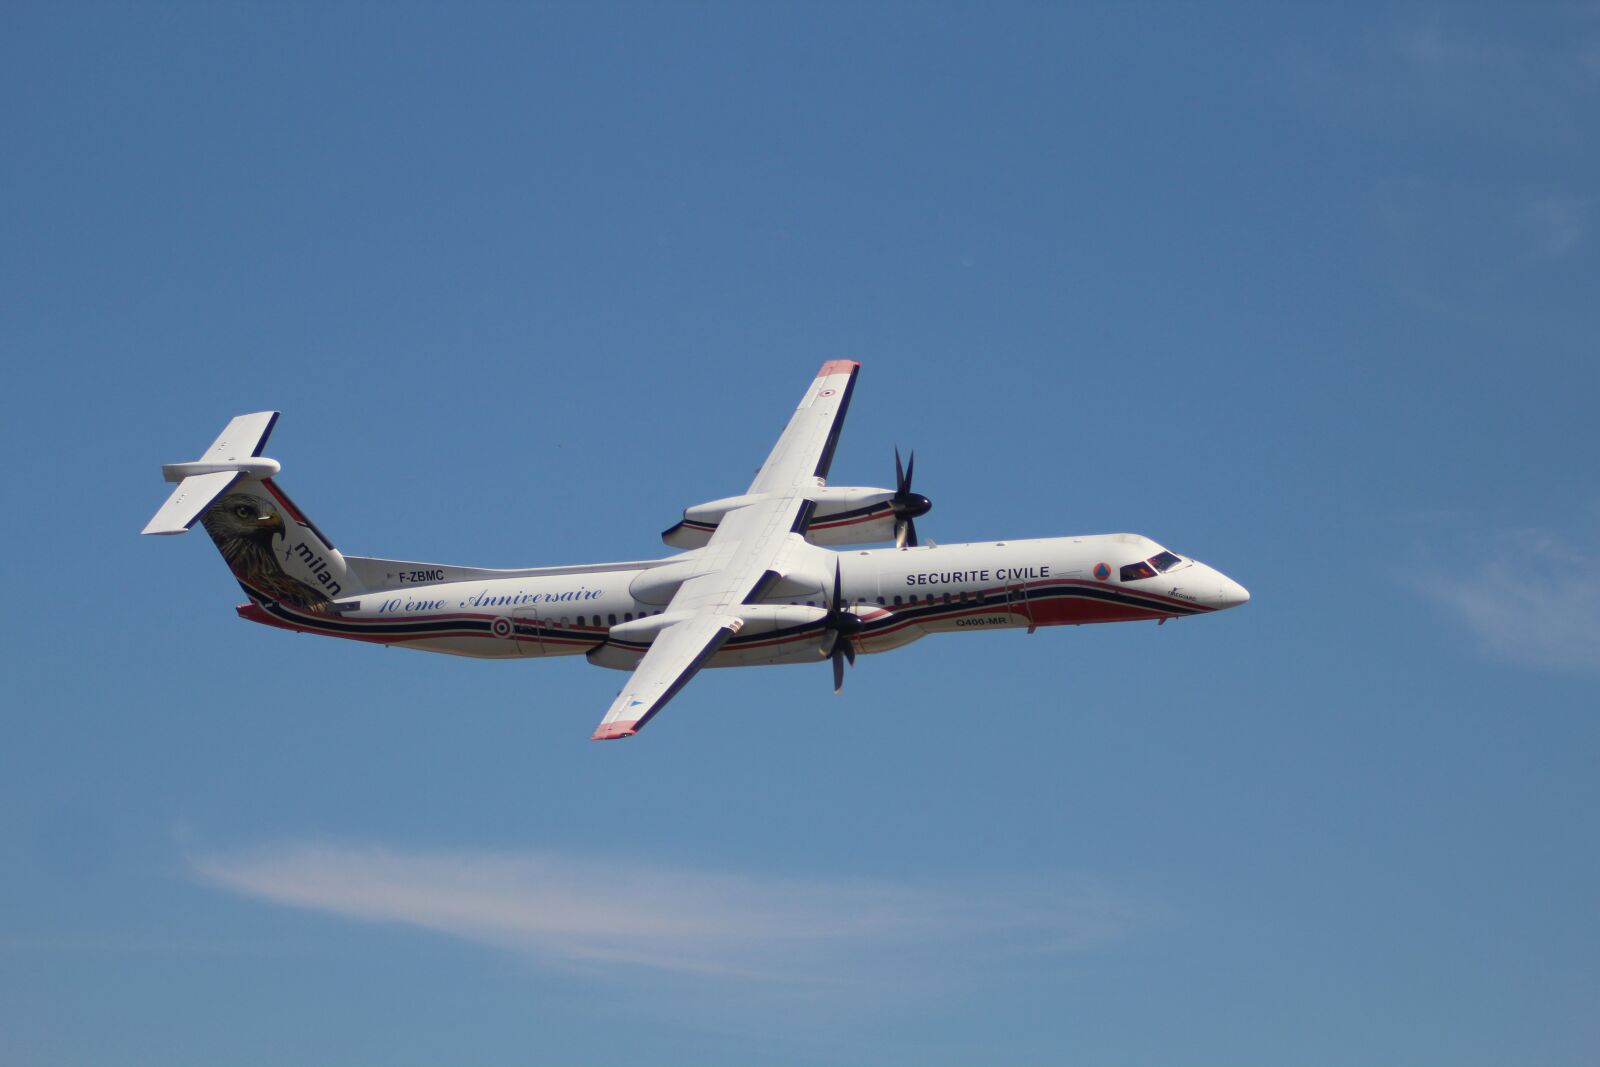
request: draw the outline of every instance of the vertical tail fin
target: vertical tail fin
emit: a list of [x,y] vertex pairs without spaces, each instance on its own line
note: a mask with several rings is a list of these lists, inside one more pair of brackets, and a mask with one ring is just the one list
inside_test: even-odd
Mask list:
[[263,412],[235,417],[197,462],[164,465],[164,477],[179,484],[143,530],[143,534],[179,534],[200,521],[243,588],[255,600],[275,603],[320,615],[330,610],[334,598],[359,592],[359,583],[341,555],[272,480],[282,467],[275,461],[260,455],[279,415],[275,412]]

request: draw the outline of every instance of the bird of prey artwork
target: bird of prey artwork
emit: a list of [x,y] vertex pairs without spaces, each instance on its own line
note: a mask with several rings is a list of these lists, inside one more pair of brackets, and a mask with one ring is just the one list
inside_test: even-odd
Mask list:
[[272,600],[294,606],[315,614],[327,614],[331,601],[322,591],[286,573],[275,551],[274,542],[285,533],[283,518],[274,505],[261,497],[245,492],[231,492],[212,504],[201,516],[201,522],[237,579],[252,593],[266,595]]

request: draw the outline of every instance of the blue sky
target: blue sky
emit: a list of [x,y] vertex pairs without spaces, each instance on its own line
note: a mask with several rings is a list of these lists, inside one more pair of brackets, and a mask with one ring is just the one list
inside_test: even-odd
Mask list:
[[[25,1064],[742,1064],[1583,1065],[1600,1055],[1600,870],[1593,833],[1600,788],[1600,500],[1594,480],[1600,140],[1600,10],[1592,5],[851,6],[123,7],[12,5],[0,41],[5,474],[9,701],[0,729],[0,1059]],[[742,489],[821,359],[864,363],[833,480],[885,484],[895,444],[914,449],[937,541],[1134,530],[1216,565],[1252,589],[1245,610],[1172,624],[942,637],[860,662],[836,698],[825,666],[707,672],[634,742],[587,741],[620,678],[581,662],[483,663],[297,637],[237,621],[238,591],[205,541],[135,536],[165,494],[158,464],[192,458],[234,413],[277,407],[282,482],[341,547],[358,553],[499,566],[647,557],[685,505]]]

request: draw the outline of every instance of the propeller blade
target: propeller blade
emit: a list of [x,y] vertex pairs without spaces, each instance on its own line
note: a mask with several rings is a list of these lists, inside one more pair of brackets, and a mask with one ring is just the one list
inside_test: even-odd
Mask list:
[[896,546],[900,548],[915,547],[919,544],[913,520],[931,510],[932,504],[926,497],[911,491],[912,480],[914,476],[915,452],[911,452],[903,465],[897,446],[895,452],[897,489],[891,503],[896,519],[894,535]]
[[823,654],[831,658],[835,693],[842,691],[846,662],[853,666],[856,660],[856,651],[849,635],[859,631],[863,624],[859,617],[846,609],[842,589],[842,568],[840,562],[836,559],[832,596],[824,624],[828,632],[823,644]]

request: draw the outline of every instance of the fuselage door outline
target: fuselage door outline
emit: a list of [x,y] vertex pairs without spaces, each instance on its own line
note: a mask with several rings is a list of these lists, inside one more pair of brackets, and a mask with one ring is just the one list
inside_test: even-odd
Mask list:
[[1037,625],[1033,615],[1032,606],[1028,599],[1025,584],[1018,582],[1007,583],[1007,594],[1009,611],[1014,615],[1020,616],[1027,621],[1027,631],[1030,635],[1036,631]]
[[540,656],[544,652],[541,631],[544,623],[537,608],[519,607],[512,610],[512,617],[516,643],[520,654],[526,656]]

